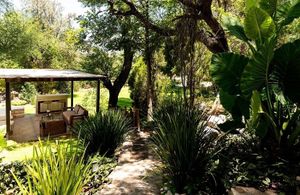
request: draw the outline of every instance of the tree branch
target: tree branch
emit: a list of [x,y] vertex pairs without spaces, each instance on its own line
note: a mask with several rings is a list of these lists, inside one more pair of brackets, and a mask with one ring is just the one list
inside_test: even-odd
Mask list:
[[218,53],[226,51],[222,45],[220,45],[220,43],[218,39],[215,36],[208,34],[205,30],[201,29],[197,31],[196,36],[196,40],[197,40],[204,44],[208,49],[209,50],[213,53]]
[[141,13],[138,11],[133,3],[127,0],[122,0],[125,4],[129,6],[130,10],[128,11],[123,12],[114,8],[114,4],[113,0],[109,0],[108,2],[110,6],[110,10],[112,14],[122,16],[128,16],[133,15],[141,22],[150,29],[162,35],[163,36],[171,36],[175,35],[176,30],[169,28],[163,28],[158,26],[154,24],[149,20]]
[[202,2],[201,0],[199,4],[196,4],[194,3],[190,0],[179,0],[179,1],[181,4],[190,8],[192,8],[198,10],[201,6]]
[[[213,15],[211,10],[212,0],[199,0],[195,3],[191,0],[178,0],[181,4],[187,7],[191,12],[175,18],[175,20],[182,18],[193,18],[197,20],[204,20],[205,22],[211,29],[213,34],[211,35],[205,30],[201,29],[196,33],[196,37],[198,41],[202,42],[208,49],[214,53],[223,52],[230,50],[229,49],[227,41],[224,30],[220,24],[217,20]],[[139,12],[134,4],[129,0],[122,0],[122,2],[126,4],[129,8],[129,10],[123,12],[114,8],[114,0],[108,0],[110,7],[111,14],[125,16],[129,16],[133,15],[134,16],[147,27],[152,30],[163,36],[173,36],[177,33],[175,29],[170,28],[166,28],[160,27],[154,24],[140,12]]]
[[110,79],[111,78],[106,77],[101,81],[103,81],[103,85],[109,90],[111,90],[113,87],[112,83]]
[[222,27],[215,17],[213,15],[211,9],[212,0],[204,0],[206,1],[202,1],[202,8],[201,15],[206,24],[208,25],[214,34],[214,37],[217,42],[219,42],[219,46],[222,51],[228,51],[229,49],[225,33],[224,29]]

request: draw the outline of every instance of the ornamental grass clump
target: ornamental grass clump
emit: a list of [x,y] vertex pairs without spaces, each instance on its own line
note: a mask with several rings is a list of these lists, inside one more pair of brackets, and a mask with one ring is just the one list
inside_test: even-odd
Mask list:
[[179,102],[172,102],[163,106],[155,115],[156,129],[152,141],[154,145],[155,152],[163,163],[162,170],[166,178],[170,183],[169,189],[174,189],[174,192],[183,193],[195,193],[207,187],[205,187],[210,177],[210,168],[212,164],[213,158],[219,151],[216,146],[218,137],[212,136],[205,130],[207,118],[204,112],[194,109],[189,109]]
[[87,149],[86,151],[88,155],[98,153],[101,155],[112,156],[116,148],[123,142],[126,135],[131,129],[131,122],[128,118],[118,111],[112,111],[102,112],[88,118],[84,121],[80,123],[75,127],[75,131],[78,135],[79,139],[86,145]]
[[78,195],[83,191],[83,187],[86,185],[89,172],[91,166],[89,162],[85,162],[84,157],[84,152],[77,148],[75,148],[70,145],[63,145],[58,142],[53,146],[48,143],[45,144],[40,141],[39,146],[34,146],[33,151],[33,155],[32,159],[25,164],[25,170],[27,174],[27,184],[22,184],[22,183],[15,174],[16,173],[12,172],[15,179],[19,187],[22,194],[27,195],[37,194],[50,195],[56,194],[57,195],[63,195],[67,194]]

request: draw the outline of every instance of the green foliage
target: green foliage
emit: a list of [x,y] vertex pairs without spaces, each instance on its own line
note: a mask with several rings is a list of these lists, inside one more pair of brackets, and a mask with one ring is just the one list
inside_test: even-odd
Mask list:
[[116,79],[122,68],[122,57],[119,52],[123,50],[126,47],[137,48],[140,41],[141,33],[139,23],[133,18],[120,18],[111,14],[106,10],[100,13],[98,11],[98,7],[102,7],[105,9],[109,7],[105,1],[93,2],[88,0],[84,0],[81,2],[89,8],[89,10],[86,14],[79,17],[80,24],[82,29],[80,33],[80,45],[83,51],[87,51],[86,61],[84,64],[84,69],[93,73],[99,73],[107,75],[111,79]]
[[15,162],[7,163],[3,164],[5,163],[0,164],[0,193],[3,194],[4,194],[9,190],[16,194],[19,192],[19,188],[17,183],[11,173],[12,171],[18,179],[20,183],[25,184],[26,184],[27,180],[26,178],[27,176],[27,172],[26,174],[24,162],[21,162],[17,161]]
[[245,132],[243,136],[229,134],[224,140],[224,150],[218,155],[219,161],[217,169],[214,170],[214,174],[221,179],[225,188],[228,189],[235,186],[252,186],[262,191],[264,191],[271,188],[275,190],[279,193],[292,194],[296,194],[296,189],[300,184],[296,182],[296,177],[300,170],[300,166],[299,162],[291,163],[279,158],[269,162],[265,157],[266,155],[264,151],[260,150],[259,145],[259,140],[255,137]]
[[77,124],[74,131],[78,134],[79,138],[87,148],[86,151],[88,155],[96,153],[103,155],[110,156],[114,154],[115,150],[123,141],[127,133],[131,128],[130,126],[131,124],[130,120],[121,113],[117,111],[110,110],[106,112],[102,112],[88,118],[82,122]]
[[109,182],[107,177],[116,166],[117,164],[116,160],[111,158],[107,158],[99,155],[94,155],[89,161],[91,162],[91,166],[88,178],[87,180],[88,180],[87,184],[85,187],[86,189],[84,190],[89,192],[89,194],[93,194],[99,191],[99,187],[105,183]]
[[[247,124],[247,128],[254,131],[263,140],[262,144],[270,150],[273,155],[278,155],[278,148],[286,151],[282,154],[288,158],[291,158],[284,154],[296,150],[300,134],[298,128],[298,107],[294,104],[299,102],[299,93],[294,84],[299,82],[300,69],[299,68],[300,44],[299,40],[281,45],[278,43],[282,34],[282,28],[300,16],[297,14],[300,9],[298,5],[299,1],[289,1],[288,7],[285,2],[267,0],[257,1],[249,0],[246,4],[246,15],[244,23],[244,32],[248,39],[243,38],[243,31],[239,28],[233,27],[236,23],[231,24],[227,23],[229,31],[242,40],[248,45],[251,50],[251,54],[246,57],[238,54],[228,53],[214,55],[212,59],[211,72],[213,79],[221,89],[220,99],[223,105],[232,115],[233,119],[241,121],[241,117],[237,118],[237,114],[242,114],[247,120],[249,116],[245,110],[250,109],[250,119]],[[287,6],[286,11],[281,11],[285,6]],[[242,104],[240,100],[244,100]]]
[[54,0],[26,0],[25,3],[25,12],[29,14],[38,22],[40,26],[44,29],[50,30],[53,35],[58,38],[62,37],[67,29],[70,28],[71,24],[71,19],[75,16],[69,15],[64,17],[63,14],[63,9],[64,9],[60,3]]
[[23,100],[13,100],[12,102],[11,100],[11,105],[14,106],[23,106],[27,104],[27,101]]
[[248,38],[254,40],[258,40],[262,41],[263,38],[267,38],[273,35],[273,34],[275,30],[275,25],[273,20],[269,14],[263,10],[257,7],[252,6],[246,13],[245,22],[245,32]]
[[241,89],[240,85],[241,75],[243,71],[249,60],[244,56],[236,54],[230,53],[220,53],[222,54],[217,54],[213,56],[210,68],[211,75],[216,84],[217,84],[221,87],[220,96],[221,102],[225,109],[231,113],[233,118],[237,120],[241,120],[242,115],[248,117],[248,106],[247,99],[241,96]]
[[[75,68],[79,66],[80,55],[75,46],[75,41],[68,41],[72,39],[76,39],[78,33],[70,28],[66,29],[60,29],[59,36],[56,33],[51,27],[42,25],[39,20],[35,15],[31,15],[27,13],[17,13],[13,11],[9,11],[2,16],[0,16],[0,67],[5,68],[71,68]],[[73,31],[75,33],[69,33]]]
[[174,81],[171,80],[170,77],[167,76],[163,74],[159,73],[157,73],[156,78],[155,86],[156,98],[156,105],[159,105],[164,103],[164,100],[168,98],[168,97],[172,97],[174,94],[172,93],[175,93],[173,87],[174,89]]
[[33,48],[34,34],[35,25],[33,22],[22,17],[22,15],[14,12],[9,12],[0,17],[0,55],[2,59],[7,59],[1,63],[3,68],[4,64],[12,66],[8,66],[5,68],[13,67],[21,61],[24,57],[30,53],[32,46]]
[[[273,62],[275,65],[276,73],[279,78],[277,78],[279,83],[283,86],[283,91],[286,96],[287,97],[292,101],[298,103],[300,103],[300,92],[299,90],[295,90],[295,83],[300,83],[300,77],[299,79],[300,69],[300,40],[298,40],[292,43],[288,43],[275,50],[275,52]],[[281,71],[284,71],[284,74],[280,74]]]
[[4,134],[3,136],[1,132],[0,134],[0,153],[2,149],[2,148],[6,147],[7,143],[6,144],[6,139],[4,138]]
[[132,100],[130,98],[126,98],[122,97],[120,98],[118,98],[118,104],[117,102],[118,107],[123,108],[130,108],[132,105]]
[[146,80],[147,70],[146,64],[144,63],[143,58],[139,58],[137,62],[135,63],[130,76],[128,80],[128,84],[130,88],[131,93],[130,96],[133,101],[133,106],[137,107],[135,108],[146,109],[147,101],[147,84]]
[[282,26],[284,26],[290,24],[295,19],[299,17],[300,17],[300,1],[298,0],[289,0],[291,1],[286,1],[278,7],[278,15],[276,19],[279,21]]
[[[4,139],[5,131],[7,129],[3,128],[1,129],[0,130],[0,153],[2,150],[2,148],[6,147],[7,144],[6,139],[5,137]],[[1,159],[0,157],[0,161],[1,163]]]
[[205,114],[198,110],[194,109],[190,110],[183,106],[182,102],[172,102],[167,103],[160,108],[155,115],[155,122],[157,127],[153,136],[152,139],[156,153],[162,162],[164,175],[178,194],[183,192],[191,194],[198,192],[200,190],[205,190],[205,186],[209,181],[213,157],[218,153],[218,147],[214,144],[218,144],[218,137],[208,133],[205,129],[207,124]]
[[229,53],[220,53],[222,54],[217,54],[213,56],[210,69],[211,75],[213,78],[216,84],[217,84],[225,91],[232,95],[240,93],[240,88],[239,83],[241,78],[241,74],[243,71],[245,67],[249,60],[245,57],[237,54]]
[[[79,95],[78,103],[80,104],[90,112],[88,113],[95,113],[96,103],[96,91],[94,87],[91,89],[89,89],[79,90],[78,96]],[[100,108],[101,110],[106,109],[108,104],[108,91],[103,89],[101,86],[101,90],[100,95],[101,93]]]
[[70,145],[61,145],[58,141],[53,149],[49,143],[43,144],[45,143],[40,142],[38,146],[34,146],[33,151],[33,157],[30,162],[26,162],[25,169],[28,175],[27,180],[27,184],[24,185],[17,177],[16,173],[12,171],[13,175],[19,186],[20,190],[23,194],[70,194],[79,195],[82,191],[84,186],[87,182],[87,180],[91,164],[89,163],[85,164],[84,159],[84,154],[78,148],[74,148]]

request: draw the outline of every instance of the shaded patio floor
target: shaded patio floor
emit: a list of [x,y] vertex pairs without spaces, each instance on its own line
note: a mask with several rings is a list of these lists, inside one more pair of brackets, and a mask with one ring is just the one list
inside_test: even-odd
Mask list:
[[14,119],[13,132],[13,134],[9,136],[9,139],[15,141],[19,143],[33,141],[39,140],[38,139],[40,135],[40,117],[35,115],[26,115],[23,117]]

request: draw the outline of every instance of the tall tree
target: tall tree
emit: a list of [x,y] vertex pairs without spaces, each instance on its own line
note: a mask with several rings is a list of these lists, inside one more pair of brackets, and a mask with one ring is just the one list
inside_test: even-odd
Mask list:
[[10,67],[15,67],[21,65],[21,61],[31,52],[34,46],[33,42],[36,35],[33,29],[36,29],[36,25],[29,20],[25,19],[20,14],[13,12],[6,12],[0,19],[0,57],[1,61],[0,62],[0,66],[5,67],[5,66]]
[[28,14],[40,23],[41,26],[46,30],[51,30],[54,35],[59,38],[63,35],[65,31],[71,27],[71,21],[73,16],[70,15],[66,17],[63,16],[63,8],[61,4],[55,0],[26,0],[25,9]]
[[[189,87],[184,87],[185,101],[185,105],[193,107],[195,96],[195,81],[194,74],[195,70],[194,53],[195,53],[194,44],[199,42],[205,45],[210,52],[215,53],[225,52],[229,50],[225,31],[218,20],[216,14],[213,14],[213,0],[177,0],[163,1],[155,0],[151,1],[151,10],[150,17],[143,10],[143,1],[135,0],[105,0],[110,7],[110,11],[113,15],[129,17],[129,16],[133,16],[139,20],[144,25],[146,29],[150,29],[162,36],[169,37],[177,37],[176,43],[178,52],[180,54],[178,62],[181,69],[182,81],[184,86],[187,82]],[[228,5],[226,0],[222,1],[214,1],[215,4],[223,5],[227,9]],[[189,92],[189,98],[187,92]]]
[[213,14],[212,9],[213,0],[197,0],[193,1],[189,0],[175,0],[167,1],[164,3],[160,3],[161,7],[160,10],[168,10],[167,5],[171,3],[176,6],[179,10],[171,20],[169,24],[162,24],[156,23],[143,14],[139,1],[121,0],[107,0],[107,2],[110,6],[110,10],[112,14],[116,15],[129,16],[134,16],[146,26],[156,32],[164,36],[175,36],[179,31],[175,28],[177,23],[180,22],[180,19],[188,18],[193,20],[197,23],[204,22],[205,25],[197,25],[195,31],[195,37],[196,41],[202,42],[211,52],[215,53],[227,51],[229,50],[227,41],[224,30],[221,25],[218,21]]
[[[139,39],[140,26],[134,18],[122,18],[113,16],[108,12],[104,11],[105,9],[104,5],[100,3],[92,3],[89,1],[84,1],[85,5],[89,6],[90,10],[84,17],[81,17],[81,24],[84,30],[82,37],[83,43],[89,47],[84,47],[88,53],[88,62],[89,64],[87,69],[92,72],[98,72],[106,75],[107,76],[103,83],[105,87],[109,90],[109,107],[112,108],[117,107],[118,97],[121,90],[128,78],[132,66],[134,55]],[[122,51],[123,57],[123,62],[120,64],[116,63],[115,56]],[[101,9],[96,9],[101,6]]]

